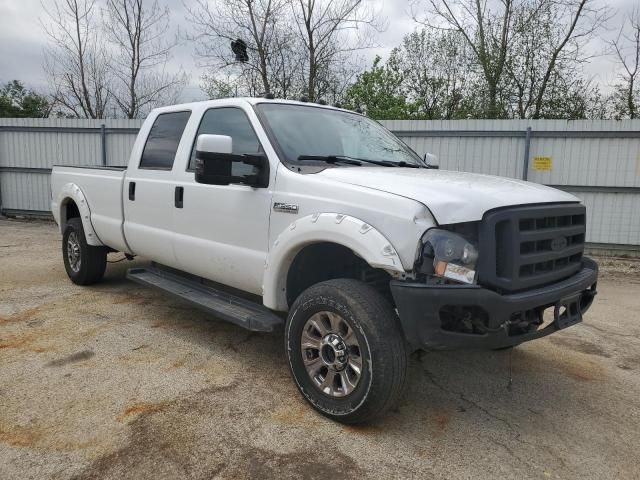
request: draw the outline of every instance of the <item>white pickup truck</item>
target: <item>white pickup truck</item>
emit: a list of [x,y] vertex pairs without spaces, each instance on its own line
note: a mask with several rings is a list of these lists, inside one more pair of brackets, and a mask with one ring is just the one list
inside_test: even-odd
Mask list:
[[52,212],[63,236],[63,260],[71,281],[84,286],[102,279],[109,251],[150,258],[149,267],[130,269],[127,278],[162,289],[249,330],[269,332],[284,329],[285,349],[292,375],[303,397],[325,416],[347,423],[366,422],[381,415],[399,401],[405,383],[407,354],[418,349],[503,348],[541,337],[581,321],[596,294],[597,264],[584,255],[586,208],[571,194],[543,186],[506,178],[437,170],[374,120],[350,111],[309,103],[257,98],[239,98],[193,103],[156,109],[146,119],[134,144],[127,168],[55,166],[52,175]]

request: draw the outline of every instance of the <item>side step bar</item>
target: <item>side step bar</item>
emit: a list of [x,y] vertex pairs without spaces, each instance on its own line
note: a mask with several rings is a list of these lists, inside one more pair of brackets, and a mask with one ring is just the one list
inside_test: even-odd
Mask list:
[[146,268],[138,268],[128,269],[127,278],[143,285],[157,288],[189,302],[195,306],[214,315],[219,318],[252,331],[265,332],[274,332],[284,325],[284,320],[262,305],[215,288],[203,284],[198,281],[151,266]]

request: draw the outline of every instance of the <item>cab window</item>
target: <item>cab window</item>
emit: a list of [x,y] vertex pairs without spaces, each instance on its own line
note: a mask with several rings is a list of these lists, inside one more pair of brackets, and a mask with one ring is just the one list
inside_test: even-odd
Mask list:
[[171,170],[174,162],[176,153],[183,133],[191,112],[185,111],[159,114],[155,121],[147,138],[139,166],[139,168],[148,169]]
[[[232,107],[221,107],[207,110],[203,116],[196,135],[196,140],[198,135],[205,134],[225,135],[232,137],[232,153],[237,154],[253,154],[261,152],[261,145],[245,112],[238,108]],[[232,175],[246,175],[254,173],[254,167],[244,164],[234,162]],[[194,142],[189,163],[189,170],[193,170],[195,163],[195,150],[196,142]]]

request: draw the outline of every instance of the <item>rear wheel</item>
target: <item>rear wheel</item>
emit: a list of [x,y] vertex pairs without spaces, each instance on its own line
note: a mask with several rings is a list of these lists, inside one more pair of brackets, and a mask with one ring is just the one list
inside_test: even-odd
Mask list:
[[97,282],[102,279],[106,268],[107,250],[105,247],[101,247],[91,246],[87,244],[82,223],[80,218],[74,217],[68,221],[64,230],[62,247],[64,264],[67,274],[72,281],[79,285],[88,285]]
[[285,331],[285,340],[290,369],[300,391],[306,400],[323,415],[344,423],[361,423],[377,419],[399,402],[405,384],[407,356],[404,339],[399,322],[391,305],[380,293],[364,283],[348,279],[337,279],[316,284],[302,293],[295,302],[290,312]]

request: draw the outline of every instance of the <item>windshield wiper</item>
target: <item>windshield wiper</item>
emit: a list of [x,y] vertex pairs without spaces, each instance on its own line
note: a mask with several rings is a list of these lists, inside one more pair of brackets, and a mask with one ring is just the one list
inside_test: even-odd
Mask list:
[[369,162],[373,163],[386,166],[398,167],[415,168],[423,168],[422,166],[418,164],[414,164],[403,161],[396,162],[390,161],[371,161]]
[[424,168],[424,167],[418,164],[414,164],[403,161],[396,162],[388,160],[373,160],[353,157],[342,155],[300,155],[298,158],[299,161],[322,161],[328,163],[340,163],[354,165],[363,165],[363,163],[372,164],[380,166],[391,167]]
[[340,163],[344,164],[355,165],[361,166],[363,161],[346,156],[338,155],[301,155],[296,159],[299,161],[319,161],[332,164]]

